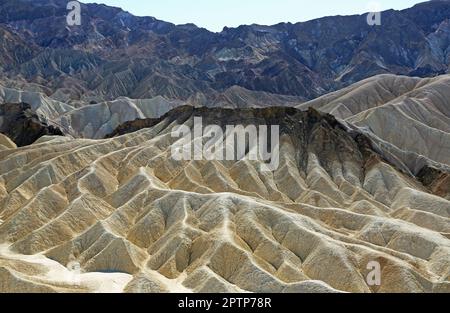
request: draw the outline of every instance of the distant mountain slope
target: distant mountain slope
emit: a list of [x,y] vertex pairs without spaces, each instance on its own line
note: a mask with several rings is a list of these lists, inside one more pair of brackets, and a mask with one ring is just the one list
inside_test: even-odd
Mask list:
[[72,103],[77,100],[101,102],[123,96],[134,98],[152,98],[159,96],[185,101],[195,93],[222,92],[235,85],[251,90],[295,96],[305,99],[312,99],[374,75],[386,73],[415,76],[433,76],[449,72],[450,16],[450,1],[430,1],[402,11],[387,11],[382,13],[382,26],[367,26],[366,15],[327,17],[302,23],[267,26],[254,25],[226,28],[221,33],[213,33],[192,25],[175,25],[148,17],[136,17],[117,8],[94,4],[82,4],[82,26],[69,28],[66,24],[66,1],[0,0],[0,44],[2,55],[0,62],[3,84],[20,89],[39,90],[61,101]]
[[[176,100],[169,100],[163,97],[135,100],[122,97],[112,101],[101,102],[96,104],[80,103],[75,107],[56,101],[42,94],[31,92],[22,92],[12,89],[0,88],[0,101],[7,103],[30,103],[31,110],[36,113],[44,124],[48,124],[62,130],[67,136],[100,139],[112,133],[119,126],[138,119],[158,118],[175,108],[185,105],[198,107],[261,108],[273,106],[296,107],[306,111],[310,106],[322,112],[330,113],[339,119],[346,122],[349,128],[357,128],[370,138],[378,152],[404,171],[415,175],[426,166],[430,166],[448,171],[450,170],[450,75],[445,75],[434,78],[415,78],[391,75],[379,75],[354,84],[348,87],[304,103],[299,97],[275,95],[269,93],[252,91],[239,87],[232,87],[221,93],[217,92],[207,95],[200,93],[193,95],[186,101]],[[0,127],[4,116],[1,112],[0,117]]]

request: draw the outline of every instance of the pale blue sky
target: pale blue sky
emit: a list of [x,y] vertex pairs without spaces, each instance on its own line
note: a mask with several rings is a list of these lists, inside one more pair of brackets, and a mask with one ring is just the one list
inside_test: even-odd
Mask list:
[[255,24],[271,25],[281,22],[299,22],[325,16],[360,14],[370,11],[370,5],[377,2],[382,10],[391,9],[403,9],[425,1],[408,0],[305,0],[177,0],[83,0],[80,2],[95,2],[123,8],[133,14],[140,16],[152,16],[162,20],[177,24],[192,23],[213,31],[221,31],[224,26],[235,27],[244,24]]

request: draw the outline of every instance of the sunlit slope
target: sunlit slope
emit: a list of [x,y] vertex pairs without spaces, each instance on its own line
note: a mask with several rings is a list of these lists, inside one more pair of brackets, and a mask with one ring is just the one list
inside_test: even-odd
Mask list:
[[[64,292],[77,291],[165,292],[170,291],[218,292],[337,292],[429,292],[450,291],[450,202],[447,194],[437,195],[414,177],[404,174],[373,151],[366,137],[349,132],[333,118],[311,110],[307,112],[278,108],[255,110],[194,109],[183,107],[157,121],[151,127],[128,133],[134,125],[122,128],[123,136],[102,140],[91,140],[43,137],[33,145],[17,149],[3,138],[0,153],[0,291]],[[262,172],[260,161],[175,161],[170,154],[175,139],[170,136],[174,125],[192,125],[194,115],[203,117],[205,123],[279,124],[281,130],[280,167],[272,172]],[[382,286],[367,286],[368,263],[377,260],[382,266]],[[72,264],[79,264],[81,272],[70,271]]]

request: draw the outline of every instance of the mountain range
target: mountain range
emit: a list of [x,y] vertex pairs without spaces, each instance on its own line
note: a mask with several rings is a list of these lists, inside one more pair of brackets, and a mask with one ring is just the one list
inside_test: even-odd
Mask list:
[[387,73],[412,76],[435,76],[449,72],[450,6],[449,1],[431,1],[400,11],[389,10],[382,13],[382,26],[367,25],[367,15],[327,17],[295,24],[285,23],[271,26],[247,25],[236,28],[225,28],[221,33],[214,33],[194,25],[176,25],[149,17],[136,17],[118,8],[94,4],[81,4],[82,26],[68,27],[66,19],[66,0],[1,0],[0,5],[0,25],[2,58],[0,68],[3,86],[42,92],[62,102],[99,102],[123,96],[136,99],[144,99],[162,96],[171,99],[185,100],[223,92],[235,85],[252,91],[299,97],[303,100],[309,100],[372,76]]

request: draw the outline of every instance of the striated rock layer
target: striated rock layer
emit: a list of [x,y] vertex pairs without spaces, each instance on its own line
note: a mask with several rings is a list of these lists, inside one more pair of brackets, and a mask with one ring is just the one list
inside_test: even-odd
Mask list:
[[425,165],[450,170],[450,75],[445,75],[428,79],[422,79],[391,75],[379,75],[355,84],[349,87],[297,106],[297,108],[304,109],[312,107],[323,112],[329,113],[351,126],[357,128],[368,136],[376,146],[377,150],[393,163],[416,176]]
[[[416,177],[400,171],[372,148],[371,141],[362,133],[348,128],[329,115],[323,115],[314,110],[304,112],[291,108],[230,110],[181,107],[157,120],[136,121],[123,126],[117,131],[121,136],[100,140],[43,137],[33,145],[16,149],[4,136],[0,139],[0,292],[84,292],[89,291],[134,292],[450,292],[450,204],[445,172],[426,168]],[[171,148],[176,139],[171,136],[172,127],[179,125],[193,126],[194,116],[202,116],[205,124],[280,125],[280,166],[273,172],[262,171],[261,161],[176,161],[171,156]],[[370,271],[366,265],[375,261],[381,265],[381,286],[369,286],[366,278]]]
[[[238,87],[231,88],[225,92],[211,95],[199,94],[193,95],[188,101],[170,100],[160,96],[150,99],[138,99],[120,98],[110,101],[76,107],[56,101],[40,93],[19,91],[0,87],[0,106],[0,130],[5,129],[5,123],[15,124],[17,119],[11,112],[26,111],[36,117],[41,125],[49,125],[69,136],[94,139],[104,138],[134,120],[158,119],[173,109],[185,105],[200,107],[222,107],[239,109],[271,107],[275,106],[296,107],[305,111],[311,107],[323,112],[330,113],[348,127],[364,133],[371,141],[375,149],[393,164],[412,175],[417,175],[422,168],[426,166],[450,172],[450,92],[450,75],[422,79],[392,75],[379,75],[354,84],[349,87],[305,103],[298,98],[251,91]],[[36,139],[34,136],[28,143]],[[10,137],[15,135],[7,133]]]

